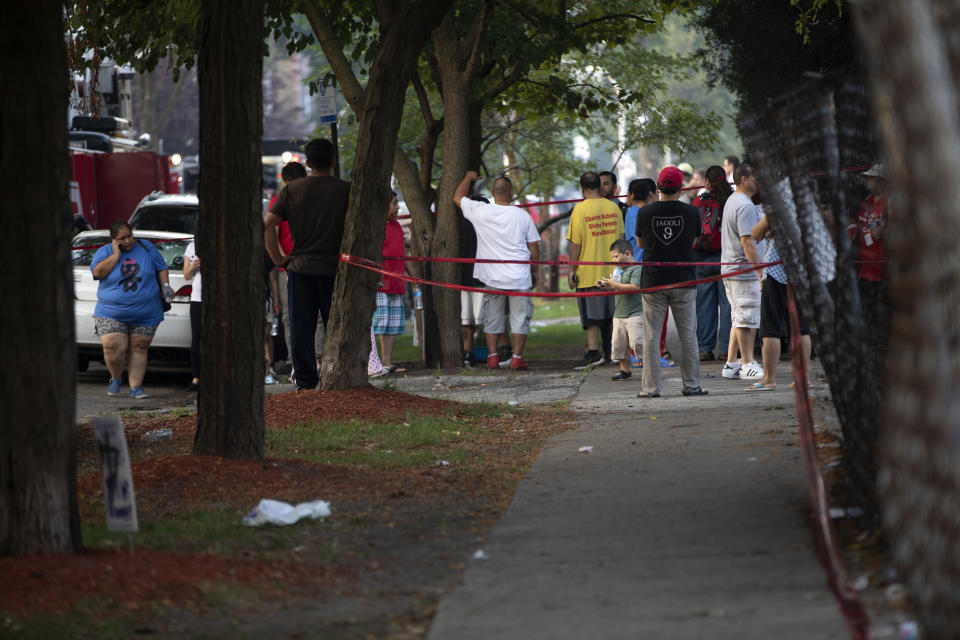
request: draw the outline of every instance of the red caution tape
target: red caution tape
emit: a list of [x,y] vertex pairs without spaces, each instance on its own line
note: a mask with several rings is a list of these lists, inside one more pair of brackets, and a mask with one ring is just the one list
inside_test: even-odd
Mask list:
[[826,571],[830,588],[839,604],[852,638],[856,640],[868,640],[869,620],[865,610],[849,580],[846,570],[835,543],[836,536],[829,513],[824,482],[816,454],[815,434],[808,385],[808,373],[801,354],[800,327],[793,287],[788,284],[788,306],[791,328],[791,351],[797,413],[809,493],[815,521],[815,534],[820,561]]
[[[623,266],[623,263],[615,262],[574,261],[562,260],[511,260],[444,257],[398,256],[384,256],[384,260],[424,262],[437,262],[475,264],[513,264],[559,266]],[[774,265],[781,262],[767,263],[720,262],[664,262],[645,261],[638,263],[629,263],[644,266],[662,266],[666,267],[689,266],[741,266],[747,264],[761,268]]]
[[[382,269],[382,265],[367,259],[346,254],[340,254],[340,262],[366,269],[381,274],[413,283],[435,286],[468,292],[489,293],[518,297],[558,298],[579,297],[595,297],[617,295],[624,293],[617,291],[581,291],[565,293],[561,292],[512,291],[468,286],[423,279]],[[773,263],[763,263],[730,273],[712,276],[700,279],[639,289],[631,293],[648,293],[662,290],[693,287],[699,284],[711,282],[740,275],[761,269]],[[674,267],[681,263],[666,263]]]

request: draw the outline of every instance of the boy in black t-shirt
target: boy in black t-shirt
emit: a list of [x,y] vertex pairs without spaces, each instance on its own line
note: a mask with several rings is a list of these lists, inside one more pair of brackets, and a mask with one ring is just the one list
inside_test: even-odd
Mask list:
[[[678,200],[684,175],[677,167],[668,166],[661,170],[657,180],[661,201],[643,207],[638,211],[636,235],[643,250],[642,288],[664,286],[668,288],[643,294],[644,346],[643,390],[637,397],[660,397],[660,370],[656,340],[668,309],[672,310],[681,343],[681,375],[683,382],[682,395],[706,395],[700,384],[700,370],[696,331],[696,287],[691,285],[678,288],[669,286],[692,281],[695,277],[692,244],[699,233],[700,217],[697,209]],[[677,262],[678,266],[661,266],[648,263]]]

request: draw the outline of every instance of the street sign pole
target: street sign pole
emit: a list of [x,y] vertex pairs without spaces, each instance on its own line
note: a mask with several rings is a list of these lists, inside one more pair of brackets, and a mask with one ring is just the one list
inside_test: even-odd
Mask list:
[[317,100],[321,125],[329,123],[331,127],[331,141],[335,149],[334,173],[336,177],[340,177],[339,151],[337,125],[338,110],[337,103],[337,91],[335,86],[322,84],[319,89],[320,96]]
[[341,173],[340,172],[339,151],[338,138],[337,123],[333,122],[331,125],[331,140],[335,150],[334,171],[335,177],[340,178]]

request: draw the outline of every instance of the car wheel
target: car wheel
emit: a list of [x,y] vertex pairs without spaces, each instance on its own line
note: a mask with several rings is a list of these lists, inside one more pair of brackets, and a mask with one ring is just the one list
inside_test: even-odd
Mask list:
[[89,356],[83,355],[77,355],[77,372],[83,372],[87,371],[89,366],[90,360]]

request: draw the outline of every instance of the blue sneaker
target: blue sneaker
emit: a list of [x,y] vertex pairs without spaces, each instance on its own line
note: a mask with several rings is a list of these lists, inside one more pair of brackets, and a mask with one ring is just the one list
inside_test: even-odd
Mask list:
[[122,379],[115,379],[111,378],[108,385],[107,394],[109,396],[114,396],[118,395],[121,387]]
[[136,388],[131,388],[130,393],[130,397],[136,399],[144,399],[149,397],[148,395],[142,387],[134,387]]

